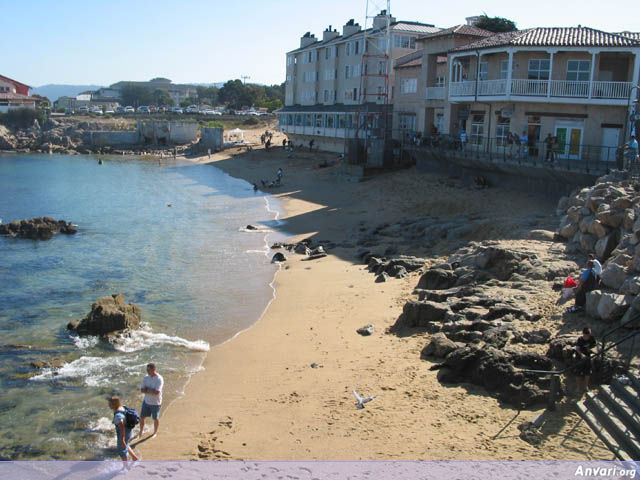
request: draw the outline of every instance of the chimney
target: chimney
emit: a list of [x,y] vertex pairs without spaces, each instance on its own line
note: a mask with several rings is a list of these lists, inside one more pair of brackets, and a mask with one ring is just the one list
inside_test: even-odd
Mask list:
[[389,19],[390,23],[393,23],[396,19],[389,14],[387,14],[387,10],[382,10],[373,20],[373,29],[376,30],[386,28],[387,22],[387,16]]
[[330,24],[329,26],[323,33],[323,41],[326,41],[331,40],[339,36],[338,32],[336,30],[332,30],[332,26]]
[[349,36],[360,31],[361,30],[361,26],[359,24],[355,23],[354,19],[350,19],[343,27],[343,36]]
[[300,48],[303,48],[316,42],[317,40],[315,36],[309,32],[307,32],[301,37],[300,44]]
[[467,25],[472,26],[480,19],[480,16],[469,16],[471,17],[466,17],[465,19],[467,23]]

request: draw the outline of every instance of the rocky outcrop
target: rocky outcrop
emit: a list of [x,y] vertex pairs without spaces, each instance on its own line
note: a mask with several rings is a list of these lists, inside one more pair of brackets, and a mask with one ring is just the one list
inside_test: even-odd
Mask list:
[[59,220],[49,217],[36,217],[36,218],[14,221],[8,224],[0,225],[0,235],[6,235],[16,237],[38,240],[46,240],[51,238],[60,233],[69,234],[73,234],[77,233],[77,226],[69,222],[63,220]]
[[91,310],[87,316],[80,320],[71,321],[67,326],[68,329],[75,332],[80,335],[86,335],[105,336],[120,333],[139,328],[142,316],[140,308],[134,304],[125,304],[123,294],[114,294],[100,298],[93,303]]
[[10,132],[8,128],[0,124],[0,150],[13,150],[17,148],[17,140],[14,135]]
[[447,338],[447,336],[443,333],[437,333],[432,336],[429,344],[425,346],[421,353],[421,357],[423,358],[431,356],[442,358],[458,348],[458,344]]

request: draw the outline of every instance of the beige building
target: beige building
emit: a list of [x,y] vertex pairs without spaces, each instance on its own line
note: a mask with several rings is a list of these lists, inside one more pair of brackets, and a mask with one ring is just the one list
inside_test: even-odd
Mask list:
[[[390,108],[397,91],[390,61],[416,50],[418,37],[440,30],[432,25],[415,22],[398,21],[383,11],[373,19],[372,28],[363,31],[360,25],[351,20],[344,25],[341,33],[330,27],[325,30],[321,41],[308,32],[301,38],[300,47],[286,54],[286,76],[285,106],[277,112],[279,119],[279,128],[289,136],[295,144],[308,144],[311,139],[321,149],[338,152],[344,152],[346,139],[362,136],[361,125],[369,121],[367,112],[373,117]],[[387,56],[386,38],[390,39],[390,55]],[[370,125],[375,130],[376,124]]]
[[[421,104],[415,108],[414,129],[429,136],[435,124],[441,133],[459,138],[460,132],[465,131],[469,147],[484,151],[498,152],[510,148],[515,133],[520,139],[525,156],[543,155],[546,150],[545,139],[556,137],[558,154],[565,158],[593,158],[614,162],[616,148],[623,144],[625,133],[629,133],[629,105],[638,85],[640,70],[640,39],[638,34],[626,32],[615,34],[584,27],[566,28],[537,28],[497,34],[451,46],[446,53],[447,62],[443,82],[441,53],[425,67],[425,59],[435,50],[434,43],[437,36],[421,39],[423,50],[420,81],[421,92],[414,97]],[[394,106],[395,128],[411,126],[403,117],[412,107],[398,98]],[[417,67],[408,58],[399,60],[396,66],[398,78],[417,74]]]

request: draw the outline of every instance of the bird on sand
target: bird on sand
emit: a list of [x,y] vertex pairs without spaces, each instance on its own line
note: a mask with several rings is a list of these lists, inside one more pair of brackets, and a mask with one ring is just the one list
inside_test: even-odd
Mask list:
[[376,396],[363,397],[365,398],[361,397],[353,388],[353,392],[356,399],[356,405],[358,409],[363,409],[364,407],[365,409],[364,404],[369,402],[373,400]]

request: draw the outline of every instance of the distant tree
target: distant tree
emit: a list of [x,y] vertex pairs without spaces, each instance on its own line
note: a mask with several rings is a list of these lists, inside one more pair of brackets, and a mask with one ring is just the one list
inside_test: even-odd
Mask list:
[[168,90],[164,89],[155,89],[153,93],[153,104],[160,106],[174,106],[174,101],[169,94]]
[[257,97],[257,93],[253,85],[244,85],[240,79],[227,81],[219,91],[218,94],[218,98],[220,102],[225,103],[232,109],[239,109],[245,106],[252,106]]
[[499,17],[489,17],[484,13],[474,24],[476,27],[496,33],[503,32],[513,31],[517,30],[516,24],[511,20],[505,18]]
[[205,103],[211,105],[218,105],[218,88],[214,86],[210,87],[198,86],[197,89],[198,103]]
[[154,99],[152,91],[149,88],[133,84],[129,84],[122,87],[120,94],[122,101],[124,105],[130,105],[135,107],[143,105],[148,105],[152,104]]
[[188,98],[180,102],[180,107],[184,108],[194,104],[194,99],[192,98]]
[[50,100],[47,97],[36,94],[32,94],[31,97],[36,100],[36,107],[41,108],[50,108],[51,104]]

